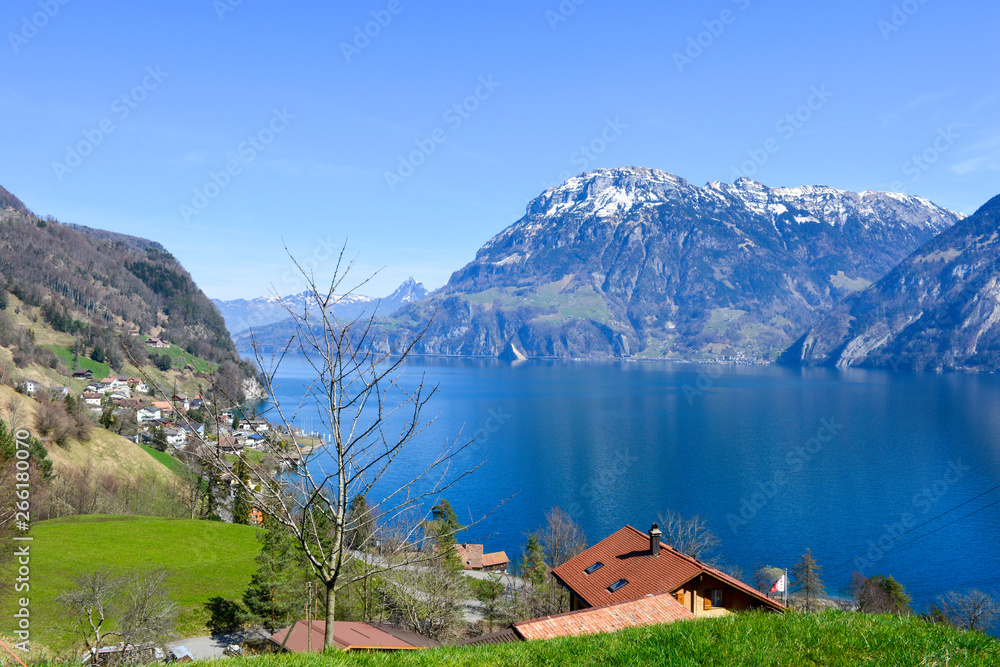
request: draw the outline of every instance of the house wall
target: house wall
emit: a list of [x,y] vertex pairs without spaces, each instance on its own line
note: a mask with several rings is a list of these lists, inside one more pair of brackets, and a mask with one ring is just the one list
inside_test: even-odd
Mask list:
[[[741,590],[729,584],[703,575],[674,592],[676,598],[678,593],[683,593],[683,605],[697,617],[713,617],[724,616],[734,612],[763,607],[760,602]],[[723,589],[723,607],[717,607],[705,608],[706,598],[709,602],[712,589]]]

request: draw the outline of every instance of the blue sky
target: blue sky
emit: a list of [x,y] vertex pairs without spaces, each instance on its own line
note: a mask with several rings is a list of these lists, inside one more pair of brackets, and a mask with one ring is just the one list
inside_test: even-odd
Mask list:
[[4,40],[0,48],[0,182],[38,214],[159,240],[178,257],[211,297],[232,298],[298,291],[281,240],[325,280],[332,272],[332,252],[346,241],[358,281],[378,270],[363,292],[384,295],[410,275],[434,289],[470,260],[483,243],[522,215],[528,201],[570,175],[595,168],[636,165],[671,171],[699,185],[744,174],[771,186],[823,184],[849,190],[888,189],[910,192],[968,214],[1000,191],[1000,74],[995,37],[1000,8],[989,2],[926,0],[815,3],[751,0],[610,3],[596,0],[484,3],[383,0],[343,3],[187,0],[136,3],[71,0],[7,0],[0,16]]

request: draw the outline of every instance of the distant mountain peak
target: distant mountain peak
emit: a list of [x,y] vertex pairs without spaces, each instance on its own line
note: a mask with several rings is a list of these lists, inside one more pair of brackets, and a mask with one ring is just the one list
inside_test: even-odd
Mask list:
[[428,290],[411,276],[405,281],[390,295],[385,300],[393,304],[399,303],[400,305],[425,298],[428,294]]

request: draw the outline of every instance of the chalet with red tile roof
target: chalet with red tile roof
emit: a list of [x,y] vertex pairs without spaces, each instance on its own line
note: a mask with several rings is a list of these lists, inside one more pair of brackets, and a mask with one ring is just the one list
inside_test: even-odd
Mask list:
[[484,554],[484,546],[480,544],[467,544],[463,543],[455,546],[456,551],[466,570],[487,571],[495,571],[506,573],[509,562],[505,552],[497,552]]
[[725,615],[735,611],[760,608],[781,612],[786,609],[783,605],[744,583],[716,569],[678,552],[661,542],[659,530],[655,524],[647,535],[628,525],[553,570],[555,578],[571,592],[571,610],[577,610],[615,604],[620,601],[637,599],[643,596],[669,593],[686,609],[696,617]]

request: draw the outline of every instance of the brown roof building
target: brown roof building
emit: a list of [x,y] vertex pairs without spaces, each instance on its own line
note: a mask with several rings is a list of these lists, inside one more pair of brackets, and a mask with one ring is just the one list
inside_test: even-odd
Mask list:
[[[334,624],[334,644],[343,651],[388,651],[425,649],[441,645],[436,641],[394,626],[384,625],[377,626],[359,622],[345,622],[339,621]],[[271,642],[280,647],[283,643],[287,652],[323,652],[326,621],[310,621],[300,620],[291,631],[291,635],[286,642],[285,637],[291,627],[280,630],[269,638]]]
[[694,616],[719,616],[735,611],[756,608],[784,611],[783,605],[740,581],[695,559],[681,554],[660,541],[660,532],[655,524],[647,535],[628,525],[553,570],[553,574],[571,593],[571,609],[575,610],[614,604],[623,600],[634,600],[642,596],[669,593]]
[[670,623],[675,621],[695,619],[695,615],[668,593],[662,593],[631,600],[518,622],[501,631],[464,641],[460,645],[481,645],[507,643],[530,640],[540,640],[617,631],[631,627],[638,627]]
[[482,570],[506,572],[509,562],[505,552],[497,552],[484,554],[484,546],[480,544],[463,544],[455,545],[455,549],[466,570]]

